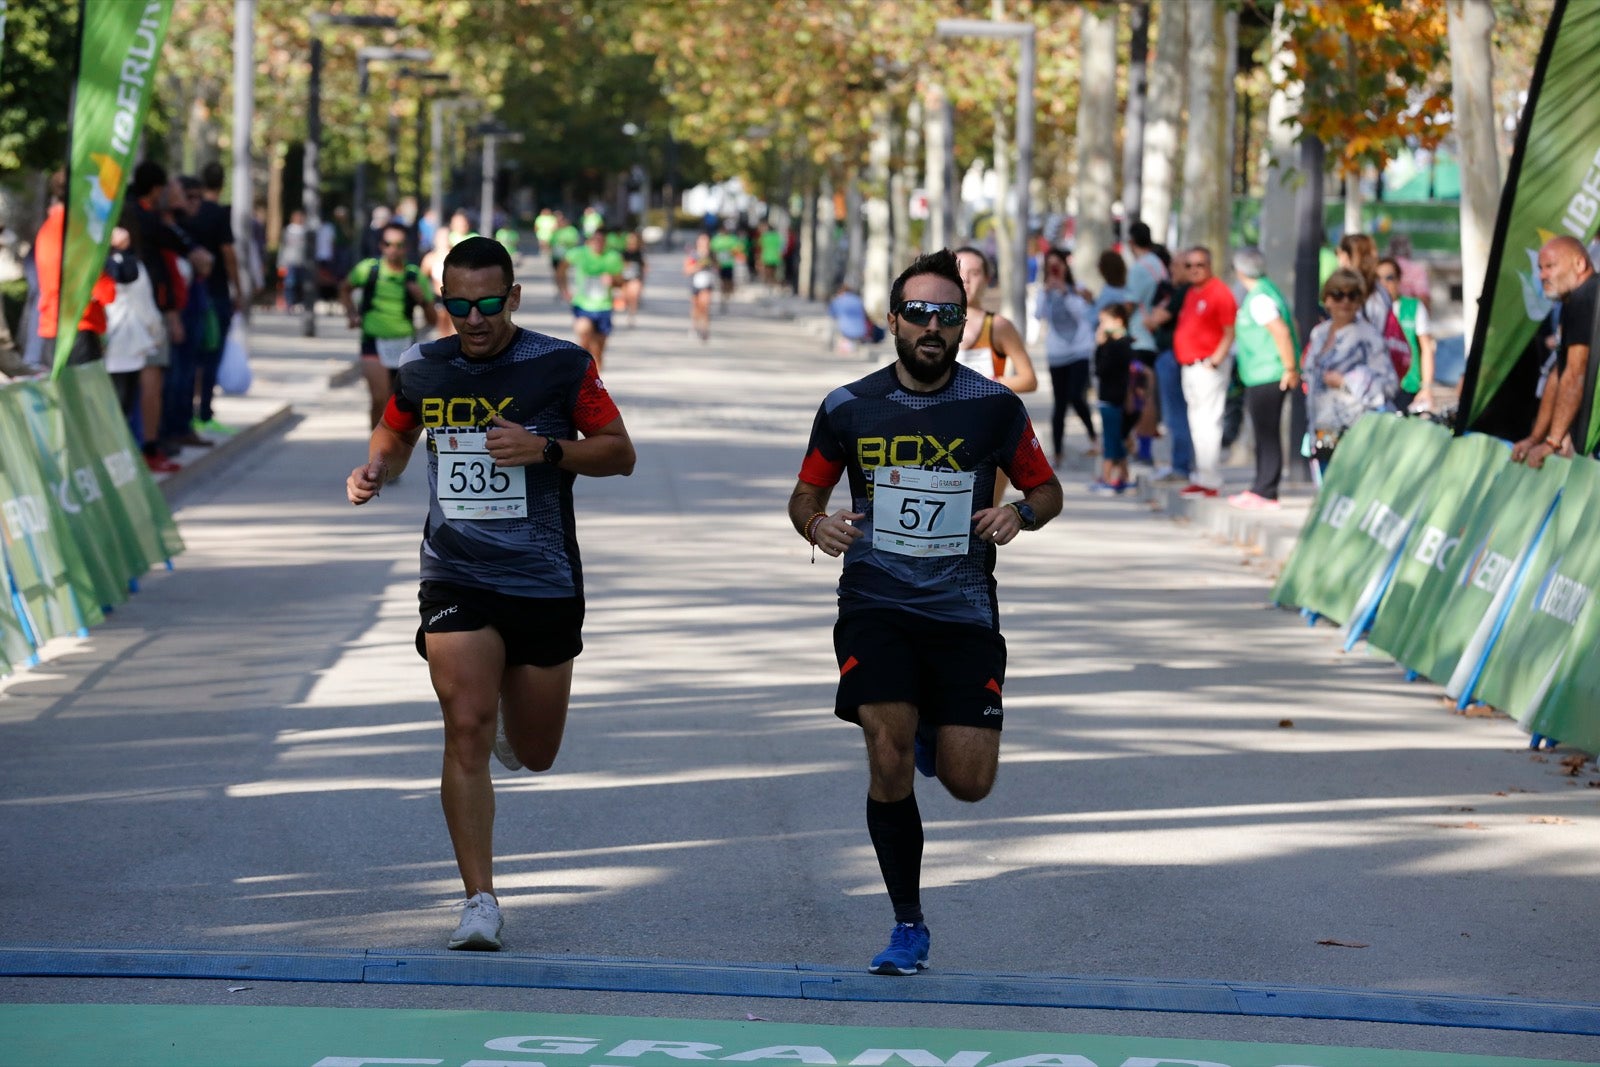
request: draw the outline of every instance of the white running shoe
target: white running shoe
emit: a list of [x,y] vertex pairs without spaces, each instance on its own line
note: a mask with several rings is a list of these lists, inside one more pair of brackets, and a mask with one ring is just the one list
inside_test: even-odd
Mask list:
[[494,756],[507,770],[514,771],[522,769],[523,765],[511,745],[505,731],[503,711],[497,710],[496,733],[493,749]]
[[448,943],[448,948],[454,950],[487,951],[498,951],[501,947],[500,935],[503,925],[503,918],[496,898],[487,892],[479,893],[457,904],[464,914]]

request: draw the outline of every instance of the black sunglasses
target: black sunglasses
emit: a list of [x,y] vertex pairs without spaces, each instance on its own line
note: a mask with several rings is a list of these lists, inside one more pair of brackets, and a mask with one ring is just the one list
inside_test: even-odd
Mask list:
[[1358,291],[1350,290],[1337,289],[1327,291],[1326,299],[1333,301],[1342,301],[1347,300],[1354,301],[1360,299],[1362,294]]
[[916,326],[926,326],[936,315],[941,328],[949,328],[962,325],[966,320],[966,310],[963,305],[955,303],[937,303],[918,300],[907,300],[901,302],[896,312],[899,317]]
[[480,298],[476,300],[469,300],[465,298],[445,298],[442,302],[447,312],[454,318],[468,318],[473,309],[477,308],[485,318],[494,317],[504,310],[510,294],[509,289],[505,294]]

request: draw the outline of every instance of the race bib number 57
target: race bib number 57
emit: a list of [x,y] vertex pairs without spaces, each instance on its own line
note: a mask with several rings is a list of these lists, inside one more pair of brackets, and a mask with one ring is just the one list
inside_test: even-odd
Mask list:
[[441,429],[432,431],[438,461],[436,496],[445,518],[456,520],[477,520],[525,518],[527,513],[525,468],[519,467],[498,468],[487,451],[486,432]]
[[914,556],[964,555],[968,550],[971,523],[974,476],[969,472],[926,471],[914,468],[880,467],[874,469],[873,514],[873,543],[876,550]]

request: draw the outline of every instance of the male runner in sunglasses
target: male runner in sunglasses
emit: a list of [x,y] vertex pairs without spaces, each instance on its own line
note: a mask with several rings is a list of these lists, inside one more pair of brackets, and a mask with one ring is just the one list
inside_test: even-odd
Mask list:
[[413,309],[420,307],[431,310],[433,300],[427,277],[406,261],[408,231],[402,224],[388,223],[380,230],[380,256],[361,260],[339,284],[339,299],[345,310],[349,327],[361,330],[360,353],[362,371],[369,388],[371,425],[377,426],[393,386],[402,353],[412,345],[415,335]]
[[[923,829],[913,790],[915,770],[937,778],[958,799],[974,802],[989,794],[997,772],[1006,653],[998,622],[994,568],[997,548],[1060,514],[1063,494],[1020,398],[1006,387],[956,363],[966,313],[966,296],[955,254],[946,250],[918,258],[892,285],[889,321],[898,361],[827,396],[816,417],[807,453],[788,510],[796,531],[830,556],[844,556],[834,641],[841,672],[835,714],[862,727],[869,760],[867,825],[896,917],[888,946],[868,966],[874,974],[911,975],[927,965],[929,938],[919,900]],[[1022,500],[990,507],[998,471],[1025,494]],[[832,487],[847,474],[850,496],[845,509],[826,511]]]
[[427,661],[445,724],[441,800],[467,898],[450,949],[499,949],[501,916],[493,881],[491,752],[510,769],[547,770],[560,748],[584,614],[582,569],[573,525],[574,476],[628,475],[636,462],[633,444],[586,351],[569,342],[520,329],[510,320],[521,299],[508,252],[497,241],[473,235],[454,246],[444,261],[442,301],[457,330],[456,335],[412,347],[404,354],[393,394],[370,440],[368,460],[347,478],[347,497],[355,506],[366,503],[403,470],[426,430],[430,507],[422,545],[418,651]]

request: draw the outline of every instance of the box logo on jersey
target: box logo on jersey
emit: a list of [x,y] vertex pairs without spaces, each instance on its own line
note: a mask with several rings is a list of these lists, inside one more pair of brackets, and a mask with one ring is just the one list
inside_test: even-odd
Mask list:
[[447,426],[464,427],[487,426],[496,416],[505,417],[505,410],[512,401],[511,396],[497,401],[482,397],[425,397],[421,404],[421,418],[424,426],[434,428]]
[[887,466],[927,469],[946,468],[955,471],[963,470],[953,454],[964,442],[964,438],[954,438],[947,444],[928,434],[896,436],[892,438],[876,437],[863,437],[857,439],[857,456],[860,466],[865,469]]

